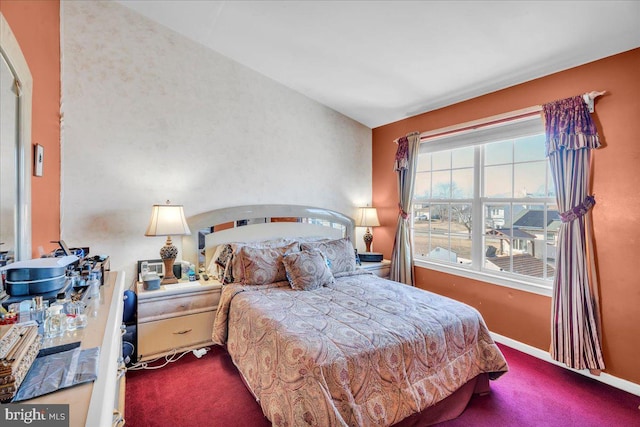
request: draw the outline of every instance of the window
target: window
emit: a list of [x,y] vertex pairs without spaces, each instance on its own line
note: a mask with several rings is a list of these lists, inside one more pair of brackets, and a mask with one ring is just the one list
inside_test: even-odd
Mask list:
[[412,224],[414,258],[418,266],[424,262],[428,267],[549,295],[554,275],[557,234],[560,219],[555,202],[555,192],[545,152],[545,135],[540,117],[536,116],[428,140],[421,144],[414,192]]

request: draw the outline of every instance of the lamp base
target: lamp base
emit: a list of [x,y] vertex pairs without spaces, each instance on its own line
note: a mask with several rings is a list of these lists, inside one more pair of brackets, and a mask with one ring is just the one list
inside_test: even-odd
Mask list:
[[365,235],[364,233],[363,239],[365,243],[366,249],[366,253],[371,252],[371,245],[373,240],[373,236],[368,226],[366,229]]
[[167,284],[171,284],[178,283],[178,280],[175,276],[173,272],[173,265],[177,256],[178,250],[172,243],[171,236],[167,236],[166,244],[160,249],[160,256],[163,262],[164,266],[164,277],[161,282],[162,285]]
[[164,268],[165,272],[164,277],[161,282],[162,285],[169,284],[173,284],[178,283],[178,280],[175,276],[173,272],[173,265],[175,261],[175,258],[171,258],[167,259],[163,259]]

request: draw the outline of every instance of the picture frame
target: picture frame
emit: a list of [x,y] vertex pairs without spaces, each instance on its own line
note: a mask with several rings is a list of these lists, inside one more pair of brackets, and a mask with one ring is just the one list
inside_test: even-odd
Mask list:
[[34,175],[38,177],[42,177],[43,175],[44,152],[44,148],[41,144],[36,144],[34,148]]

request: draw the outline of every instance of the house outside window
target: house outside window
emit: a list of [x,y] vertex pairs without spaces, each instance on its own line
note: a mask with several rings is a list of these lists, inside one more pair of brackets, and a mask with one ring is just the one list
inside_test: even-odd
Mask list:
[[550,295],[555,269],[557,233],[560,219],[555,202],[555,192],[545,152],[544,130],[540,117],[536,116],[424,141],[420,149],[412,209],[412,236],[415,263],[429,268],[470,277],[498,284]]

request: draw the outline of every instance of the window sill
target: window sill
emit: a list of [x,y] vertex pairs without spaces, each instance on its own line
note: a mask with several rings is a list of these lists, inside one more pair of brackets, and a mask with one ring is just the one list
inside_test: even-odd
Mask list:
[[551,286],[504,277],[493,275],[489,273],[476,271],[451,265],[445,265],[422,260],[414,259],[414,265],[416,266],[450,274],[501,286],[550,297],[552,296],[552,291]]

